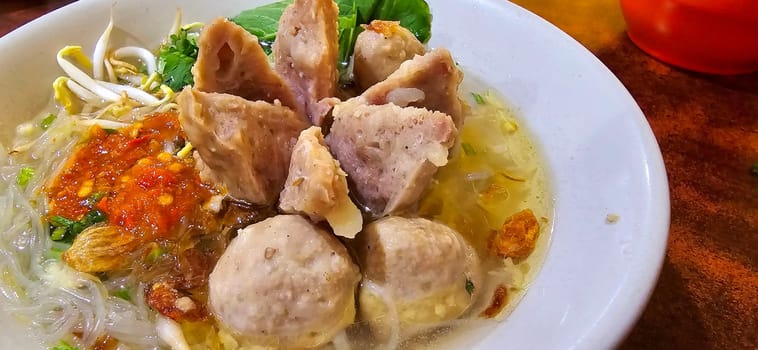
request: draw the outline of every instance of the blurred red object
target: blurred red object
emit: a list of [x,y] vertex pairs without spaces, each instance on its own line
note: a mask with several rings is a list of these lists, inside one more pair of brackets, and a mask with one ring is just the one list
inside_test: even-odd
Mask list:
[[634,43],[649,54],[665,62],[687,69],[706,73],[725,74],[749,73],[758,70],[758,0],[621,0],[621,6],[627,25],[628,35]]

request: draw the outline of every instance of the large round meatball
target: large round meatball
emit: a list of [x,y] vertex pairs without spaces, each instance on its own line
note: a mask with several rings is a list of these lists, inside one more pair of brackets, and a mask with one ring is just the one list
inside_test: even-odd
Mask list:
[[354,70],[355,80],[359,87],[364,90],[378,82],[382,81],[398,69],[401,64],[417,55],[424,55],[425,47],[412,33],[397,22],[374,20],[357,36],[354,52]]
[[355,315],[355,290],[360,277],[359,269],[352,261],[346,249],[333,235],[317,227],[299,215],[279,215],[242,229],[221,257],[210,276],[209,285],[209,300],[212,311],[219,322],[241,337],[244,342],[260,345],[270,345],[286,348],[312,348],[328,342],[340,331],[353,322]]
[[437,325],[441,322],[457,318],[462,315],[475,299],[482,280],[480,264],[475,251],[456,231],[442,224],[419,218],[387,217],[369,224],[360,235],[356,249],[364,275],[359,294],[360,316],[379,338],[386,338],[395,326],[402,330],[400,337],[410,336],[413,330],[418,331]]

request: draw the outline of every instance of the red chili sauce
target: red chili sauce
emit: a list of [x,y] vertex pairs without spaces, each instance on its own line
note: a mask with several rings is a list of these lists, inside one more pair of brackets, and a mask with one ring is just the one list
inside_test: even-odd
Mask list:
[[171,238],[182,218],[188,217],[214,194],[211,186],[201,182],[192,157],[179,158],[172,154],[164,152],[164,145],[171,143],[180,144],[185,140],[175,112],[155,114],[130,126],[115,130],[93,126],[85,136],[85,140],[66,163],[63,169],[46,189],[50,204],[48,217],[58,215],[77,221],[94,208],[104,211],[110,224],[119,226],[145,243],[163,238]]

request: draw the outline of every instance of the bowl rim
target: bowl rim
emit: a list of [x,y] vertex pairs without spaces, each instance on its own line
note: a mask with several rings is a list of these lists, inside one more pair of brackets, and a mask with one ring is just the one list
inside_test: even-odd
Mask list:
[[[670,203],[668,182],[662,156],[653,132],[636,102],[616,76],[594,55],[575,40],[555,26],[524,8],[509,2],[500,0],[478,0],[474,2],[490,7],[509,12],[523,20],[528,25],[544,27],[551,36],[556,36],[572,50],[578,52],[582,59],[592,63],[594,69],[602,73],[633,108],[634,119],[644,143],[644,149],[649,162],[647,172],[649,185],[648,190],[652,192],[654,207],[649,208],[648,212],[656,217],[655,226],[649,229],[659,233],[650,239],[649,246],[654,253],[650,254],[648,263],[628,278],[640,283],[638,289],[622,298],[615,298],[607,307],[602,319],[613,319],[613,322],[597,323],[591,332],[583,335],[570,347],[575,348],[612,348],[621,342],[640,316],[652,293],[663,265],[670,222]],[[105,3],[110,0],[79,0],[35,19],[0,38],[0,47],[7,43],[19,40],[30,32],[45,26],[45,22],[54,17],[67,15],[84,9],[92,5]],[[552,248],[552,241],[546,254],[549,255]],[[430,6],[439,0],[429,0]],[[548,171],[548,176],[552,177],[552,173]]]

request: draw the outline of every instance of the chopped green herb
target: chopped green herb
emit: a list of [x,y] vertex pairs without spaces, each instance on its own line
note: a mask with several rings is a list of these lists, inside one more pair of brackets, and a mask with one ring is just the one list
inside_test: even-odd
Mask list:
[[56,119],[56,115],[51,113],[52,114],[49,114],[40,122],[39,127],[44,130],[47,130],[50,126],[55,120]]
[[751,173],[754,175],[758,176],[758,163],[754,163],[751,167]]
[[468,143],[463,142],[462,144],[461,142],[461,146],[463,150],[465,155],[470,156],[476,155],[476,151],[472,145]]
[[51,239],[55,241],[59,241],[63,239],[65,236],[67,231],[67,227],[55,227],[51,234]]
[[124,288],[115,292],[114,295],[115,296],[124,300],[131,301],[131,295],[129,290],[125,288]]
[[486,102],[483,96],[477,93],[471,93],[475,101],[478,105],[484,105]]
[[75,221],[62,216],[57,215],[50,218],[51,232],[51,239],[55,241],[61,241],[69,243],[73,242],[74,238],[85,229],[97,223],[105,221],[107,219],[105,213],[96,209],[88,212],[81,220]]
[[160,48],[158,56],[158,70],[165,84],[175,91],[179,91],[185,86],[194,84],[191,69],[197,58],[198,53],[197,36],[189,33],[186,29],[181,29],[178,33],[170,36],[168,43]]
[[56,215],[51,218],[50,221],[51,224],[56,227],[66,227],[71,226],[74,222],[75,221],[69,219],[62,216]]
[[102,129],[107,133],[105,134],[113,134],[117,133],[117,130],[108,128],[104,128],[106,129]]
[[92,208],[103,198],[109,193],[106,192],[96,192],[86,199],[84,205],[91,209]]
[[92,210],[87,213],[81,221],[84,225],[89,226],[93,224],[105,221],[106,219],[105,213],[99,210]]
[[62,340],[61,340],[59,344],[50,349],[53,350],[79,350],[79,348],[74,346],[69,345],[68,343]]
[[22,167],[20,170],[18,175],[16,179],[16,183],[17,185],[22,187],[26,187],[33,176],[34,176],[35,172],[33,168],[27,167]]
[[153,263],[157,261],[160,257],[167,253],[166,249],[156,244],[155,244],[147,255],[146,260],[149,263]]
[[472,295],[475,289],[474,283],[467,277],[466,280],[465,284],[465,288],[468,294],[471,295]]

